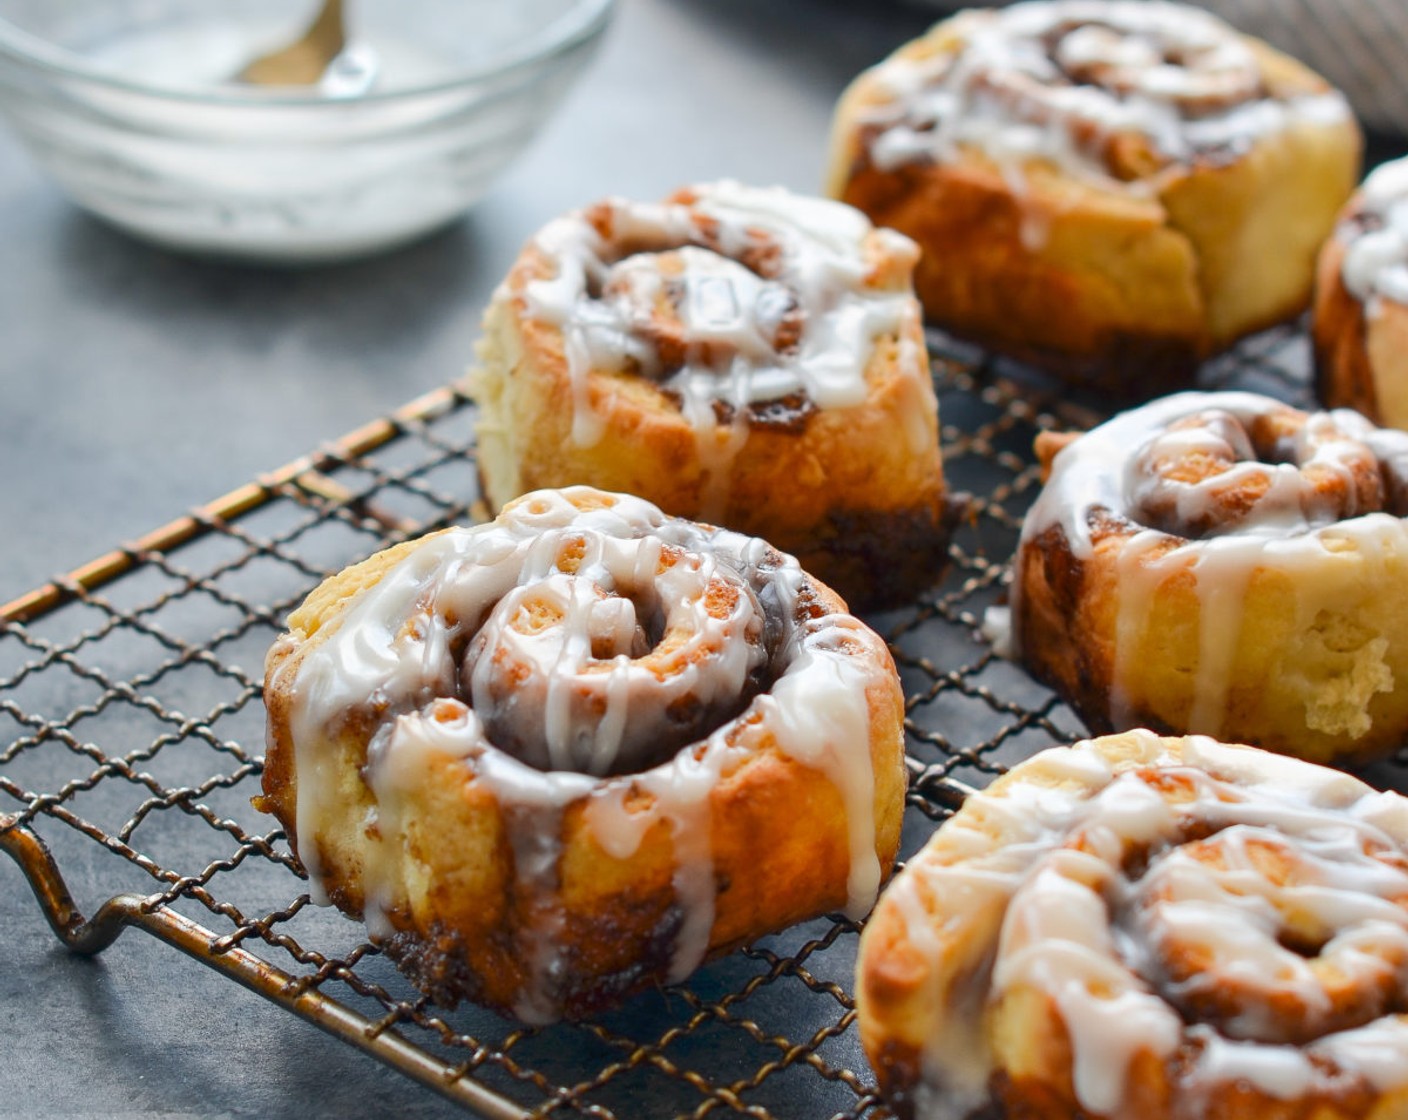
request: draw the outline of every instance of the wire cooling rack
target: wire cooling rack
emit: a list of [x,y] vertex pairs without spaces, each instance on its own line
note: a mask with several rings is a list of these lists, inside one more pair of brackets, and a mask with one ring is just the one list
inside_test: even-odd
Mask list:
[[[646,994],[590,1023],[527,1030],[480,1009],[445,1010],[424,1000],[365,939],[361,925],[312,904],[281,828],[249,806],[259,784],[263,745],[262,660],[288,611],[325,576],[387,544],[479,514],[470,398],[447,387],[0,609],[0,845],[22,865],[56,934],[78,952],[98,952],[131,925],[147,932],[487,1118],[640,1116],[885,1117],[853,1026],[852,978],[859,925],[838,916],[817,920],[767,938],[704,968],[684,986]],[[931,339],[948,477],[973,496],[973,517],[956,532],[945,577],[913,604],[868,619],[889,640],[906,688],[910,786],[903,854],[911,854],[972,788],[1039,749],[1083,734],[1080,722],[1051,692],[996,656],[978,630],[984,609],[1001,597],[1023,514],[1040,484],[1030,451],[1036,430],[1087,425],[1100,414],[1001,360],[937,335]],[[1303,330],[1289,326],[1258,336],[1207,367],[1205,385],[1261,390],[1300,404],[1308,399],[1309,354]],[[111,898],[93,915],[79,914],[68,888],[82,898]]]

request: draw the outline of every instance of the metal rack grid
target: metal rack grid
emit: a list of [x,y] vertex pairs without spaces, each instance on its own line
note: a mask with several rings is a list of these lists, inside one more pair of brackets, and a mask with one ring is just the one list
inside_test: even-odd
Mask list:
[[[838,916],[805,923],[707,966],[683,986],[647,994],[590,1023],[527,1030],[478,1008],[438,1008],[414,991],[367,941],[360,925],[310,903],[282,830],[249,806],[258,786],[263,738],[261,663],[287,612],[325,576],[385,545],[478,514],[471,399],[447,387],[0,609],[0,845],[22,865],[55,932],[77,952],[96,953],[133,925],[487,1117],[706,1115],[886,1117],[856,1037],[851,982],[859,926]],[[1099,411],[1056,392],[1022,368],[941,336],[931,338],[950,484],[973,495],[973,517],[955,534],[948,573],[914,604],[869,618],[890,641],[907,693],[909,798],[903,854],[913,852],[963,796],[1023,756],[1082,734],[1080,722],[1051,692],[996,656],[978,630],[983,610],[1000,598],[1023,513],[1039,486],[1030,448],[1036,430],[1089,424]],[[1288,326],[1251,339],[1204,371],[1206,386],[1250,388],[1303,404],[1308,397],[1309,350],[1302,329]],[[63,875],[82,897],[112,897],[90,918],[77,912]]]

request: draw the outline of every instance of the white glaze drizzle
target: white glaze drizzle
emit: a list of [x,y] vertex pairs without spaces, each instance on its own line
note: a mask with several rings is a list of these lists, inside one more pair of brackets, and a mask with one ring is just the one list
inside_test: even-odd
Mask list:
[[[1188,571],[1193,576],[1199,601],[1199,656],[1189,730],[1216,736],[1220,729],[1242,628],[1244,593],[1254,571],[1268,567],[1314,581],[1315,567],[1350,546],[1375,570],[1393,560],[1408,560],[1408,522],[1391,514],[1360,509],[1355,472],[1378,475],[1380,463],[1400,471],[1408,454],[1408,434],[1375,426],[1349,409],[1311,415],[1291,450],[1301,463],[1241,462],[1196,484],[1152,479],[1147,470],[1151,459],[1197,446],[1205,450],[1219,440],[1205,429],[1177,430],[1176,424],[1199,414],[1228,417],[1244,427],[1286,405],[1252,393],[1191,393],[1173,395],[1121,414],[1084,435],[1057,453],[1046,485],[1025,518],[1019,550],[1023,562],[1044,532],[1058,526],[1077,561],[1092,558],[1091,520],[1101,509],[1138,527],[1154,486],[1165,486],[1180,522],[1208,524],[1207,534],[1196,540],[1153,528],[1141,528],[1124,542],[1118,563],[1118,590],[1110,715],[1116,726],[1129,726],[1132,711],[1126,683],[1128,657],[1148,623],[1150,606],[1163,580]],[[1268,481],[1264,495],[1235,519],[1221,522],[1223,492],[1258,474]],[[1310,478],[1343,482],[1350,508],[1338,508]],[[1013,617],[1020,620],[1023,607],[1020,572],[1011,589]],[[1021,624],[1012,626],[1013,647],[1020,646]]]
[[[430,755],[461,759],[522,821],[515,829],[516,872],[526,890],[547,901],[556,884],[562,813],[582,801],[592,834],[610,856],[629,858],[655,823],[667,822],[675,849],[674,888],[681,913],[669,978],[677,981],[695,969],[707,950],[715,912],[709,796],[722,774],[769,738],[785,755],[828,776],[845,806],[851,858],[847,912],[858,918],[872,906],[881,879],[875,844],[867,687],[887,664],[882,641],[848,614],[798,615],[804,577],[796,562],[753,538],[668,517],[641,499],[577,487],[529,494],[507,506],[495,523],[443,533],[422,543],[346,607],[334,631],[297,663],[291,721],[298,781],[297,833],[312,838],[335,808],[334,764],[318,747],[348,714],[378,707],[383,724],[372,737],[365,777],[377,804],[363,873],[369,929],[390,932],[381,913],[396,896],[404,816]],[[726,709],[770,649],[775,680],[737,719],[724,718],[695,745],[648,769],[639,769],[664,709],[686,694]],[[528,1023],[556,1019],[553,980],[563,966],[552,936],[559,917],[545,901],[532,916],[533,979],[515,1012]],[[499,721],[516,733],[539,769],[495,746],[489,727]],[[664,634],[651,662],[639,613],[658,610]],[[526,666],[530,677],[506,691],[491,682],[496,665],[511,677]],[[322,889],[311,842],[301,849],[316,892]],[[648,809],[626,804],[633,790],[652,796]],[[451,645],[470,644],[463,668],[455,663]],[[594,777],[613,769],[628,771],[618,780]],[[472,693],[476,711],[455,696]]]
[[[1165,997],[1164,960],[1180,937],[1213,947],[1219,971],[1205,980],[1265,987],[1315,1010],[1326,998],[1305,962],[1277,943],[1284,915],[1313,919],[1331,933],[1325,952],[1366,974],[1396,969],[1396,994],[1408,977],[1401,961],[1408,950],[1408,801],[1326,768],[1200,737],[1186,738],[1181,760],[1162,753],[1157,736],[1139,731],[1142,756],[1115,767],[1089,743],[1047,751],[1026,763],[1037,781],[1009,783],[1001,795],[977,793],[885,893],[881,906],[901,914],[906,938],[937,970],[927,990],[936,999],[918,1115],[926,1120],[966,1116],[984,1105],[994,1060],[984,1018],[1010,991],[1035,989],[1049,997],[1070,1036],[1077,1101],[1091,1115],[1123,1116],[1130,1065],[1142,1053],[1183,1071],[1173,1088],[1176,1114],[1196,1116],[1219,1085],[1243,1080],[1278,1098],[1318,1088],[1329,1092],[1338,1072],[1386,1091],[1408,1086],[1408,1019],[1388,1014],[1328,1034],[1302,1048],[1247,1036],[1279,1029],[1270,1011],[1245,1015],[1233,1025],[1188,1025]],[[1252,840],[1282,844],[1300,861],[1300,877],[1280,888],[1245,859],[1222,870],[1189,858],[1189,838],[1208,832],[1231,853]],[[1134,768],[1156,766],[1193,791],[1188,800],[1167,799]],[[1151,872],[1131,881],[1123,864],[1125,854],[1148,846]],[[1387,859],[1373,858],[1365,847],[1394,853]]]
[[[1351,219],[1341,223],[1336,236],[1346,245],[1341,274],[1346,288],[1373,312],[1380,298],[1408,305],[1408,157],[1379,166],[1366,179],[1361,188]],[[1365,228],[1366,217],[1373,220]]]
[[[983,151],[1020,187],[1025,163],[1042,160],[1113,189],[1138,190],[1138,183],[1118,184],[1108,171],[1101,146],[1112,136],[1132,133],[1146,137],[1167,160],[1185,163],[1200,151],[1229,146],[1239,150],[1298,121],[1331,122],[1349,118],[1348,104],[1337,91],[1279,100],[1266,96],[1256,55],[1233,29],[1204,11],[1185,5],[1149,0],[1036,0],[995,11],[965,11],[946,24],[964,45],[956,57],[946,53],[920,60],[896,55],[870,72],[890,100],[866,113],[861,122],[881,128],[870,145],[870,160],[883,171],[918,161],[951,162],[964,147]],[[1070,26],[1057,41],[1053,57],[1045,41]],[[1024,239],[1040,238],[1040,231],[1024,231]],[[1079,85],[1066,74],[1080,75]]]
[[[555,276],[526,284],[525,314],[562,330],[573,404],[572,440],[587,447],[601,439],[606,423],[588,393],[592,370],[639,372],[678,398],[681,413],[694,429],[705,477],[702,517],[717,518],[727,492],[730,466],[748,437],[747,407],[801,393],[820,409],[860,405],[867,397],[866,369],[878,338],[897,338],[917,311],[912,291],[874,283],[875,250],[913,264],[918,249],[900,233],[874,227],[862,213],[842,203],[726,181],[692,188],[693,202],[646,203],[609,199],[610,241],[601,236],[587,211],[574,212],[547,225],[532,241],[556,266]],[[667,294],[680,321],[683,364],[667,368],[649,326],[653,310]],[[761,255],[769,256],[766,276],[741,262]],[[721,423],[715,404],[727,405],[728,418]],[[915,365],[927,377],[927,362]]]

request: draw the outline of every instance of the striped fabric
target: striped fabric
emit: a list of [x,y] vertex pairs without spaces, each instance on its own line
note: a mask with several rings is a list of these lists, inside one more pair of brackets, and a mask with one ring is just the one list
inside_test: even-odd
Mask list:
[[1204,0],[1204,5],[1240,29],[1260,37],[1309,64],[1346,93],[1365,127],[1400,134],[1408,133],[1408,0]]
[[[1311,66],[1346,93],[1363,124],[1371,130],[1408,136],[1408,0],[1197,0],[1202,5],[1241,30],[1264,39]],[[951,10],[967,6],[1003,6],[999,3],[968,0],[922,0],[925,6]]]

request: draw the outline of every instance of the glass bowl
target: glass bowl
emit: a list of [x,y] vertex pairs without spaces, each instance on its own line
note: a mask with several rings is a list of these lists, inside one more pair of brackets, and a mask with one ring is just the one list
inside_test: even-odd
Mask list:
[[350,44],[374,65],[375,80],[365,91],[244,85],[233,78],[250,59],[299,38],[319,5],[260,0],[0,0],[0,108],[33,154],[77,204],[126,230],[170,247],[228,258],[295,263],[348,259],[412,240],[462,215],[533,136],[578,76],[607,23],[614,0],[349,0],[346,16]]

